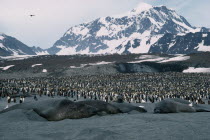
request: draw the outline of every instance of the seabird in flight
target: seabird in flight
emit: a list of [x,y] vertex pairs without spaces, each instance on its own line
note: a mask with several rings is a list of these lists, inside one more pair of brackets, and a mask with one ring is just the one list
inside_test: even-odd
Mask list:
[[34,15],[30,15],[30,17],[36,16]]

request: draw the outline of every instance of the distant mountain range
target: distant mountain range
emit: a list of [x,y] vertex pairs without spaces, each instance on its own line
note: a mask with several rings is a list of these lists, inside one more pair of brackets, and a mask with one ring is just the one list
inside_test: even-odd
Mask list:
[[33,46],[32,49],[37,55],[48,55],[49,54],[47,50],[45,49],[41,49],[43,48]]
[[8,56],[25,55],[46,55],[49,53],[46,50],[42,49],[39,47],[30,47],[13,37],[7,35],[2,33],[0,33],[0,56]]
[[0,35],[0,56],[4,56],[17,55],[36,55],[36,53],[29,47],[15,38],[2,33]]
[[57,41],[54,44],[51,48],[45,50],[38,47],[29,47],[14,38],[0,33],[0,56],[15,55],[43,55],[50,54],[63,55],[86,54],[111,54],[148,53],[187,54],[206,51],[210,51],[210,29],[203,27],[194,27],[183,17],[177,14],[176,11],[169,9],[165,6],[153,6],[143,3],[141,3],[138,7],[124,14],[99,18],[93,21],[72,27]]
[[179,54],[192,53],[200,51],[210,51],[209,37],[209,29],[202,27],[198,28],[193,26],[183,17],[179,15],[173,10],[169,9],[165,6],[155,7],[147,4],[141,3],[138,7],[127,13],[122,15],[115,16],[111,16],[100,18],[88,23],[84,23],[70,28],[51,48],[47,49],[50,54],[64,55],[77,54],[112,54],[116,53],[120,54],[127,53],[164,53]]

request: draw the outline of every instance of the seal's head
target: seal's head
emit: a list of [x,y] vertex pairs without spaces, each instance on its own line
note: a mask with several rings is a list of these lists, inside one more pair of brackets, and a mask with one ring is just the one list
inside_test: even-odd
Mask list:
[[154,113],[162,113],[164,111],[160,108],[155,108],[154,111]]

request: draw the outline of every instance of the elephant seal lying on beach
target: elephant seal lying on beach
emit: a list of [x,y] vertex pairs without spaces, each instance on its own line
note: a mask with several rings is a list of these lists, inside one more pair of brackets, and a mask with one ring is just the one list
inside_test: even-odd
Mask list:
[[112,102],[111,104],[116,107],[123,113],[129,113],[133,111],[135,111],[143,113],[147,112],[148,111],[143,108],[136,106],[134,106],[128,103],[124,103]]
[[84,104],[90,106],[91,106],[97,109],[97,114],[100,115],[104,113],[108,114],[112,114],[123,113],[122,111],[121,113],[121,110],[117,108],[118,107],[112,105],[112,104],[107,103],[103,101],[97,100],[87,100],[83,101],[75,102],[78,104]]
[[49,121],[57,121],[65,119],[77,119],[90,117],[96,114],[98,110],[95,108],[91,106],[89,106],[85,104],[78,104],[66,99],[62,99],[64,100],[50,100],[40,101],[32,103],[26,103],[15,105],[11,107],[0,112],[1,113],[2,113],[17,109],[30,110],[32,110],[42,117],[48,120]]
[[75,119],[86,118],[90,117],[94,115],[99,115],[104,114],[104,111],[107,114],[113,114],[122,113],[118,108],[108,103],[101,101],[96,101],[90,100],[77,102],[73,102],[69,100],[65,99],[55,100],[52,99],[50,100],[39,101],[31,103],[26,103],[15,105],[0,112],[0,114],[3,113],[17,109],[30,110],[32,110],[42,117],[48,120],[49,121],[57,121],[65,119]]
[[206,107],[194,104],[191,103],[185,100],[180,99],[176,98],[174,99],[167,99],[163,100],[155,105],[154,112],[155,113],[171,113],[188,112],[210,112],[210,109],[206,108]]

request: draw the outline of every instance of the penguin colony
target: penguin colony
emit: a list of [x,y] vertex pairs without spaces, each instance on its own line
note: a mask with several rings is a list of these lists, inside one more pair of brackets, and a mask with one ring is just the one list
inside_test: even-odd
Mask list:
[[43,77],[35,78],[13,79],[4,79],[0,80],[0,98],[7,98],[8,103],[12,102],[16,102],[23,103],[26,96],[34,96],[34,100],[38,100],[36,96],[46,96],[50,98],[54,98],[56,96],[63,96],[72,100],[76,101],[80,99],[101,100],[106,102],[110,102],[118,100],[119,95],[124,102],[133,103],[141,103],[148,102],[155,103],[160,101],[166,98],[178,98],[182,99],[187,100],[196,104],[210,104],[210,74],[195,74],[173,73],[136,73],[134,74],[124,74],[102,75],[95,75],[63,77]]

